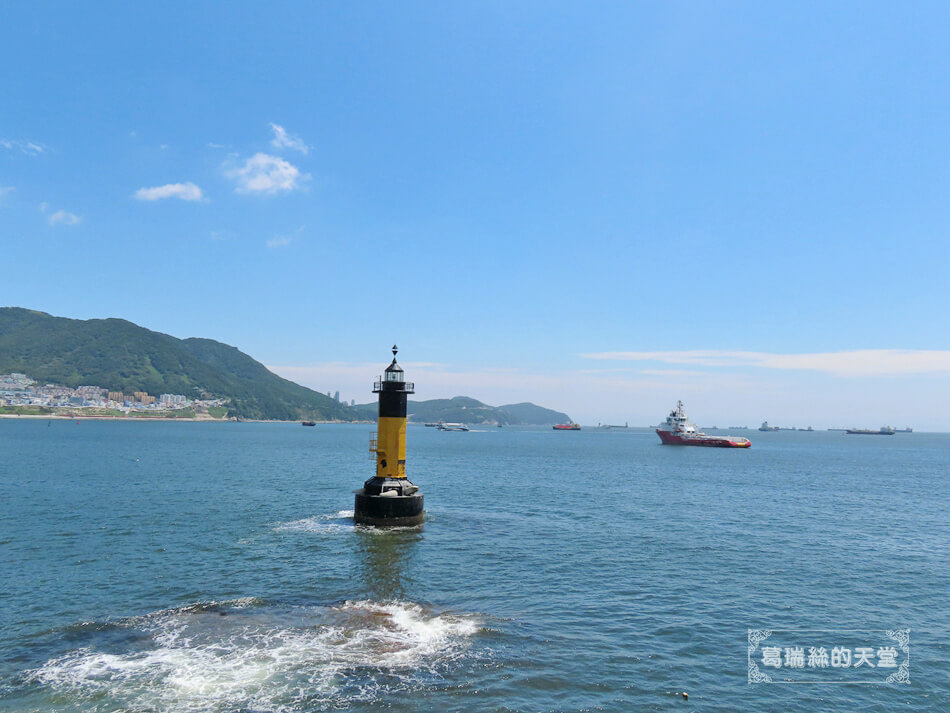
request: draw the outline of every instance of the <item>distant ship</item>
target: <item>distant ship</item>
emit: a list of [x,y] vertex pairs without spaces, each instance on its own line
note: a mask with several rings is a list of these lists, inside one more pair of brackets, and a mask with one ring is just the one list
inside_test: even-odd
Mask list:
[[678,401],[675,409],[671,411],[665,422],[656,428],[656,432],[664,445],[679,445],[734,448],[747,448],[752,445],[748,438],[729,436],[710,436],[697,430],[696,426],[689,421],[684,411],[682,401]]
[[444,422],[440,421],[437,426],[438,430],[443,431],[470,431],[469,427],[462,423]]
[[316,421],[303,421],[301,425],[306,426],[312,427],[316,425]]
[[581,426],[576,423],[568,423],[566,424],[557,424],[553,426],[553,430],[573,430],[571,431],[581,430]]
[[847,429],[846,434],[871,435],[893,435],[895,432],[895,428],[888,426],[882,426],[879,430],[865,429]]
[[896,429],[896,432],[908,433],[912,433],[913,432],[913,428],[908,426],[903,429]]
[[778,431],[780,427],[774,426],[769,426],[768,421],[763,421],[761,426],[757,430],[764,432],[774,431]]

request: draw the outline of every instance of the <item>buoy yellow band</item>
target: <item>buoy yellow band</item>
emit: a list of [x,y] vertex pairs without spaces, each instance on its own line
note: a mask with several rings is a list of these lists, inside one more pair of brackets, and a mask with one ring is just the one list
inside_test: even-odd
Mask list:
[[376,454],[377,468],[376,476],[380,477],[403,478],[407,477],[405,468],[406,454],[406,418],[379,417]]

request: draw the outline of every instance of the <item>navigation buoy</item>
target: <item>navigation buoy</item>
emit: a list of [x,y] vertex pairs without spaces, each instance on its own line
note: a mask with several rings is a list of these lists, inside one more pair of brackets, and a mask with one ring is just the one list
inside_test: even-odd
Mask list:
[[423,493],[406,477],[406,447],[407,395],[414,393],[414,384],[405,380],[405,374],[395,359],[398,349],[394,344],[392,362],[381,377],[375,382],[373,392],[379,394],[378,420],[377,433],[370,437],[370,451],[376,462],[376,475],[365,481],[364,486],[355,493],[354,519],[356,523],[380,526],[408,526],[421,524],[423,520]]

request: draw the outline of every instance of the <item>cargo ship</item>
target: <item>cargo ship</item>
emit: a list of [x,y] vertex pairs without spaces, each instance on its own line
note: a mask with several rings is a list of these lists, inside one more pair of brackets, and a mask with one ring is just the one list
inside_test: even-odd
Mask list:
[[744,437],[726,436],[711,436],[699,431],[688,419],[685,413],[682,401],[678,401],[675,409],[671,411],[665,422],[656,428],[656,432],[664,445],[678,445],[735,448],[747,448],[751,446],[750,440]]
[[895,429],[889,426],[882,426],[879,430],[865,429],[856,429],[854,428],[845,430],[847,434],[868,435],[892,435],[895,433]]
[[559,424],[553,425],[553,430],[570,430],[572,431],[581,430],[581,426],[576,423],[568,423],[566,424]]

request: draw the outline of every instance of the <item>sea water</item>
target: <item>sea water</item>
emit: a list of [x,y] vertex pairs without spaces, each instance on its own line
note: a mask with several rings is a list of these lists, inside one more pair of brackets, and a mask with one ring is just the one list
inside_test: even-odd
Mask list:
[[[0,419],[0,711],[278,712],[289,711],[944,711],[950,709],[950,435],[914,433],[875,438],[832,432],[735,433],[753,439],[749,450],[666,447],[647,428],[555,432],[549,428],[483,428],[459,434],[412,426],[408,435],[408,474],[427,496],[425,526],[381,531],[352,524],[353,491],[373,472],[367,451],[371,426],[231,423],[162,423]],[[799,631],[797,643],[833,646],[860,631],[909,630],[909,683],[883,683],[877,669],[768,669],[772,683],[750,683],[750,630]]]

